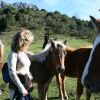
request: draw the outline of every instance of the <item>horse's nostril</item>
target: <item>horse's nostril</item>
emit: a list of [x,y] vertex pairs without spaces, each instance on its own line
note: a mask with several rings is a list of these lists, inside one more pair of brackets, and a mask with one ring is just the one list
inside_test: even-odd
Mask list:
[[64,71],[64,69],[62,69],[61,72],[62,74]]
[[60,68],[57,68],[57,71],[60,72]]
[[63,73],[64,71],[64,69],[59,67],[58,69],[57,69],[59,73]]

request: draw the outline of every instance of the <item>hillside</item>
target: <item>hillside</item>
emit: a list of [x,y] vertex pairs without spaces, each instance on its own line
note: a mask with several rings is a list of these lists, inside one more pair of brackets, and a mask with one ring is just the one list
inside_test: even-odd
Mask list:
[[9,6],[13,7],[14,8],[33,8],[35,10],[39,10],[39,9],[36,5],[32,4],[28,3],[30,4],[20,2],[16,2],[11,4],[9,4],[5,2],[1,1],[0,4],[0,8],[5,8]]
[[44,9],[39,10],[39,9],[36,5],[32,4],[28,4],[20,2],[17,2],[12,4],[8,4],[2,1],[0,3],[0,31],[2,35],[5,32],[16,31],[16,28],[24,28],[32,30],[36,32],[38,29],[38,32],[41,31],[44,33],[45,32],[47,32],[51,34],[66,34],[72,36],[76,36],[80,38],[91,38],[93,37],[94,29],[90,21],[81,20],[75,17],[76,16],[70,17],[68,17],[68,16],[57,11],[53,12],[48,12]]

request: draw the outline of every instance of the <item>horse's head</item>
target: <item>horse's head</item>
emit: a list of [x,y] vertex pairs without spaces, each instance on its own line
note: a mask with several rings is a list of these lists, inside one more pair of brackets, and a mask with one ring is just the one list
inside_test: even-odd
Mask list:
[[48,44],[47,45],[49,44],[50,46],[50,52],[51,62],[53,66],[56,70],[58,72],[62,73],[65,69],[64,63],[65,59],[66,51],[66,42],[68,41],[61,42],[63,41],[55,41],[50,39]]
[[90,15],[91,20],[96,28],[98,32],[99,34],[100,32],[100,19],[96,19],[95,17],[91,16]]

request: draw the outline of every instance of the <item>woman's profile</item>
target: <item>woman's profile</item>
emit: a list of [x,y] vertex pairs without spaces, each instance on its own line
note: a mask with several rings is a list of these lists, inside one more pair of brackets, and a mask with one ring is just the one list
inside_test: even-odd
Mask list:
[[[23,75],[27,74],[30,79],[32,80],[33,76],[32,78],[30,71],[29,70],[29,68],[31,64],[31,60],[35,58],[36,59],[40,56],[46,54],[46,53],[41,52],[43,53],[39,54],[39,56],[37,55],[33,55],[32,53],[28,52],[29,45],[31,44],[34,38],[34,37],[31,31],[27,30],[22,30],[24,31],[21,31],[17,33],[13,36],[11,46],[11,50],[8,56],[8,61],[7,59],[9,74],[12,81],[17,87],[20,93],[24,96],[28,94],[28,92],[23,85],[17,75],[17,74],[21,74]],[[10,90],[9,92],[10,100],[13,100],[14,93],[16,92],[16,88],[14,88],[9,82],[9,90]]]

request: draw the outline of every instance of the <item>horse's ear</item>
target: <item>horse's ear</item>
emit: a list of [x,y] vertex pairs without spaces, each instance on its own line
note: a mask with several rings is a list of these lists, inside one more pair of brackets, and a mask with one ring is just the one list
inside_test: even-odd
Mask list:
[[52,39],[48,40],[50,41],[52,47],[54,48],[55,46],[55,44],[53,40]]
[[93,23],[96,27],[98,33],[100,33],[100,19],[96,19],[95,17],[91,16],[90,17]]
[[96,20],[96,18],[92,16],[90,16],[91,19],[94,24],[95,24]]
[[68,42],[68,40],[65,40],[63,43],[66,45]]

